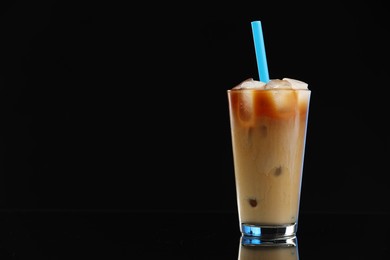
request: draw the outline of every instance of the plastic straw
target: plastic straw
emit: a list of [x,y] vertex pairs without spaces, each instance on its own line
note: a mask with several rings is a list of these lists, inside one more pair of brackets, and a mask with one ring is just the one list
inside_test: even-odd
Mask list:
[[265,50],[264,40],[263,35],[261,23],[260,21],[255,21],[251,22],[252,27],[252,31],[255,49],[257,64],[260,81],[267,83],[269,80],[269,76],[267,62]]

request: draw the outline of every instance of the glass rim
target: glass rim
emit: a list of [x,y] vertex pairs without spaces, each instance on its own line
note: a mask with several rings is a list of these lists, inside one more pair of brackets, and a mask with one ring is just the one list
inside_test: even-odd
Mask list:
[[228,89],[227,92],[251,92],[266,91],[270,92],[275,91],[286,91],[290,92],[293,91],[295,92],[300,91],[298,92],[304,91],[311,92],[311,90],[309,89],[285,89],[281,88],[279,89],[273,88],[275,89],[270,89],[246,88],[242,88],[238,89]]

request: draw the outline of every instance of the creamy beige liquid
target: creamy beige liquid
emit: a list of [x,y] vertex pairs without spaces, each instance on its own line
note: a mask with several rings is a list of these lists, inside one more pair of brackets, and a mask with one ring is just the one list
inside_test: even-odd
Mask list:
[[299,206],[307,121],[310,90],[241,90],[228,90],[235,175],[238,208],[240,223],[260,225],[287,225],[297,223]]

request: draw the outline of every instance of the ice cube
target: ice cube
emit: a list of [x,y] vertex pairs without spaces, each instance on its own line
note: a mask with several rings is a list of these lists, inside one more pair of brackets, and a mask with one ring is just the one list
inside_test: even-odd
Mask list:
[[232,92],[231,96],[232,104],[232,108],[234,112],[235,119],[237,119],[243,127],[251,127],[253,126],[255,122],[254,112],[254,108],[255,104],[254,101],[255,94],[254,96],[254,91],[248,90],[250,91],[236,91]]
[[250,78],[242,82],[237,86],[233,89],[264,89],[265,83],[260,81],[255,80],[252,78]]
[[293,91],[286,91],[280,90],[282,91],[274,91],[272,94],[273,103],[274,103],[276,110],[277,108],[278,113],[292,113],[291,108],[295,107],[297,103],[297,96],[295,92]]
[[277,79],[272,79],[265,85],[265,89],[292,89],[292,85],[289,81]]
[[293,89],[308,89],[308,84],[302,81],[300,81],[295,79],[287,78],[283,78],[284,81],[288,81],[291,85]]

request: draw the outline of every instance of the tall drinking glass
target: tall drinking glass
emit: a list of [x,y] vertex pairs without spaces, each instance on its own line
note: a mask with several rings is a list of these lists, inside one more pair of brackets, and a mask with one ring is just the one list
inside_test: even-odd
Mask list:
[[253,236],[263,240],[274,239],[283,239],[296,235],[298,220],[306,135],[309,106],[311,91],[306,88],[294,88],[290,83],[300,83],[296,86],[300,87],[306,83],[295,80],[277,80],[271,80],[265,87],[257,88],[238,86],[227,91],[228,96],[235,180],[240,230],[244,236]]

